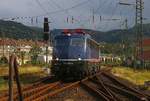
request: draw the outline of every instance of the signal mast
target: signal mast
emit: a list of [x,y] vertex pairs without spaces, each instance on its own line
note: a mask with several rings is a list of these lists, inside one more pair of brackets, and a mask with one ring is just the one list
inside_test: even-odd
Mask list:
[[[132,4],[119,2],[120,5],[132,6],[131,5],[136,7],[135,22],[136,33],[135,37],[136,35],[135,44],[135,49],[134,58],[136,61],[136,63],[134,64],[138,65],[140,64],[141,67],[144,67],[143,52],[143,14],[144,4],[143,0],[136,0],[136,4]],[[139,63],[137,64],[137,62],[141,62]]]
[[135,51],[136,55],[135,53],[136,57],[135,55],[137,61],[140,61],[141,66],[144,67],[143,52],[143,14],[144,4],[143,0],[136,0],[136,20],[135,18],[136,22],[136,53]]
[[46,43],[46,64],[48,64],[48,48],[49,34],[49,25],[48,18],[44,18],[44,34],[43,38]]

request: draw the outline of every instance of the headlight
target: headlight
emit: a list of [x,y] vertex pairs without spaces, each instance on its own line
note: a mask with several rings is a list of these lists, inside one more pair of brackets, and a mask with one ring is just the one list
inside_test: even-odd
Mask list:
[[83,59],[79,58],[77,59],[80,61]]
[[67,36],[71,36],[70,32],[69,34],[68,32]]
[[59,59],[60,58],[56,58],[57,62]]

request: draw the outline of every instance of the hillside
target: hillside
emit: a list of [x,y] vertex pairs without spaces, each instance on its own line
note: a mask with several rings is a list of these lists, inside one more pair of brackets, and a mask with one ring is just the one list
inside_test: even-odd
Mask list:
[[[42,40],[42,34],[43,36],[42,28],[31,27],[23,25],[23,24],[11,21],[4,21],[0,20],[0,32],[5,32],[4,33],[5,37],[17,39],[31,39],[36,40],[34,39]],[[116,43],[121,42],[122,38],[124,40],[130,40],[130,41],[134,39],[135,37],[135,28],[132,28],[128,30],[114,30],[106,32],[96,31],[87,29],[83,29],[87,32],[90,33],[95,40],[99,42],[103,42]],[[150,37],[150,24],[145,24],[144,27],[144,36],[145,38]],[[62,30],[63,29],[55,29],[51,31],[52,36],[54,36],[60,34],[61,34]],[[3,34],[1,33],[0,36],[1,38]]]
[[[4,21],[0,20],[0,34],[1,32],[0,37],[2,37],[4,35],[4,37],[6,37],[16,39],[41,39],[42,35],[41,32],[42,34],[42,29],[34,27],[30,27],[23,25],[23,24],[11,21]],[[5,33],[3,34],[1,33]]]

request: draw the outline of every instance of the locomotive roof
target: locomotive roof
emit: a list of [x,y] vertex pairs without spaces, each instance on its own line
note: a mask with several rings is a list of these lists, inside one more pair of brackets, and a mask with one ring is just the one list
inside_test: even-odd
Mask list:
[[83,34],[79,33],[69,33],[65,34],[61,34],[56,36],[55,39],[60,38],[78,38],[76,37],[81,38],[87,38],[91,40],[96,44],[99,45],[99,43],[94,40],[91,36],[92,35],[90,35],[86,33]]
[[55,38],[70,37],[81,37],[90,38],[92,37],[88,34],[84,34],[76,33],[70,33],[72,34],[69,33],[67,34],[61,34],[56,36]]

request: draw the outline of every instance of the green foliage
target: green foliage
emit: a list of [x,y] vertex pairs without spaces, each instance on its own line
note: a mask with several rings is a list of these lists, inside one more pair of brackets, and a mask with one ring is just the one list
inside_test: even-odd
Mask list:
[[[43,33],[42,35],[43,31],[42,28],[33,27],[29,27],[24,25],[23,24],[11,21],[6,21],[0,20],[0,31],[5,33],[5,37],[17,39],[36,39],[43,40]],[[90,33],[93,38],[98,42],[116,43],[122,42],[122,40],[127,40],[127,38],[130,43],[135,39],[135,27],[134,27],[127,30],[114,30],[105,32],[92,30],[86,29],[84,29],[84,31]],[[144,24],[144,37],[150,37],[150,24]],[[62,29],[55,29],[51,31],[51,32],[53,38],[54,36],[60,34],[62,31]],[[0,34],[0,37],[2,37],[2,34]]]
[[[40,28],[28,27],[20,23],[15,22],[11,21],[6,21],[0,20],[0,32],[3,32],[5,35],[5,37],[17,39],[42,39],[42,29]],[[2,37],[2,34],[0,34],[0,37]]]
[[126,43],[122,44],[124,43],[100,43],[100,47],[101,53],[106,54],[111,54],[123,57],[123,56],[127,56],[127,57],[132,55],[133,51],[133,45],[132,44],[128,44],[126,41]]
[[[44,70],[40,67],[44,67],[42,66],[37,66],[27,65],[25,66],[26,65],[19,67],[19,74],[20,80],[23,86],[27,84],[28,85],[32,84],[40,78],[44,77],[47,75],[42,71]],[[0,92],[3,92],[3,90],[8,90],[8,80],[4,79],[4,76],[8,75],[9,69],[7,65],[5,68],[1,68],[1,65],[0,67]],[[29,78],[31,79],[28,79]]]
[[0,58],[0,64],[8,64],[8,59],[4,56]]
[[[134,44],[133,45],[135,38],[135,27],[134,27],[127,30],[114,30],[105,32],[99,31],[97,31],[86,29],[83,30],[88,33],[99,43],[103,42],[106,44],[102,44],[101,48],[101,52],[107,54],[120,55],[118,56],[125,57],[123,56],[129,57],[133,54]],[[15,22],[11,21],[4,21],[0,20],[0,32],[4,32],[5,33],[5,37],[17,39],[38,39],[43,40],[43,32],[41,28],[31,27],[26,26],[20,23]],[[144,24],[144,38],[149,37],[150,37],[150,24]],[[55,29],[51,31],[51,36],[53,39],[55,35],[61,34],[62,30],[63,29]],[[36,60],[37,55],[32,55],[32,59],[35,60]],[[0,37],[2,37],[2,34],[0,34]]]
[[149,81],[150,77],[150,71],[148,70],[136,70],[132,68],[124,67],[114,67],[116,68],[112,68],[112,73],[116,74],[117,75],[130,81],[134,83],[135,84],[139,85],[143,85],[145,81]]
[[24,60],[26,52],[25,51],[21,51],[20,54],[20,59],[21,57],[22,66],[24,64]]
[[30,51],[29,54],[30,52],[31,60],[32,65],[33,64],[37,64],[38,63],[37,60],[39,54],[41,54],[42,50],[41,48],[37,46],[33,46]]
[[104,66],[112,67],[117,66],[119,66],[123,63],[120,61],[107,61],[105,62],[101,62],[101,65]]

